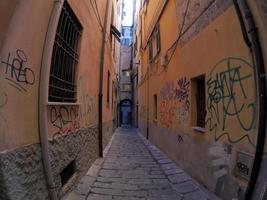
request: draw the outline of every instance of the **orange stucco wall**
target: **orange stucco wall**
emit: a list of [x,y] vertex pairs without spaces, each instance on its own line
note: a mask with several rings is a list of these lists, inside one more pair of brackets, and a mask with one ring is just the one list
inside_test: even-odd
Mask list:
[[[234,6],[231,2],[225,3],[224,8],[216,7],[211,7],[213,14],[217,12],[216,16],[199,17],[198,15],[206,1],[201,4],[194,0],[189,6],[189,12],[185,19],[184,28],[182,24],[186,1],[168,1],[160,15],[158,7],[165,1],[150,2],[145,10],[141,9],[138,25],[143,33],[137,35],[142,43],[142,47],[136,55],[140,55],[141,63],[139,70],[139,83],[138,92],[140,109],[139,114],[139,126],[142,133],[149,136],[150,140],[155,143],[166,152],[179,164],[209,188],[224,198],[233,198],[236,191],[227,188],[228,181],[224,182],[225,190],[217,186],[217,181],[226,176],[238,187],[245,187],[247,183],[246,179],[236,175],[235,171],[237,159],[239,152],[244,152],[253,158],[257,137],[258,109],[257,88],[253,61],[249,50],[244,41]],[[197,86],[194,79],[202,75],[206,76],[205,81],[206,126],[199,131],[195,129],[197,117],[196,101]],[[160,26],[161,44],[161,50],[150,64],[148,60],[147,38],[150,34],[149,27],[153,27],[157,22]],[[264,56],[266,51],[266,30],[264,25],[266,19],[264,13],[258,12],[259,8],[257,4],[249,2],[259,29],[259,33]],[[182,32],[176,48],[170,48],[174,42]],[[158,106],[154,108],[154,94],[158,96]],[[154,117],[156,108],[158,115],[156,120]],[[200,18],[194,22],[196,16]],[[158,20],[154,16],[159,16]]]
[[[1,68],[0,79],[1,83],[0,104],[1,129],[0,134],[0,151],[4,151],[15,148],[20,146],[39,142],[38,119],[38,97],[41,62],[48,25],[54,2],[52,0],[39,2],[40,1],[27,0],[25,1],[8,1],[1,2],[1,12],[4,16],[1,20],[1,33],[0,37],[1,45],[0,64]],[[77,67],[76,81],[77,83],[77,105],[55,105],[50,103],[46,106],[48,117],[48,133],[49,139],[60,132],[67,134],[74,129],[87,127],[93,125],[97,125],[99,76],[100,51],[102,36],[101,28],[89,2],[79,2],[68,0],[69,3],[83,27],[79,50],[79,61]],[[113,120],[112,106],[107,106],[106,100],[107,90],[107,73],[110,72],[110,103],[112,96],[112,83],[115,79],[116,65],[111,53],[111,43],[109,35],[109,25],[106,32],[105,55],[103,78],[103,122],[109,122]],[[106,1],[99,1],[98,5],[100,16],[103,24]],[[111,22],[111,1],[110,3],[108,17],[108,26]],[[24,74],[17,78],[15,76],[20,73],[16,68],[22,67]],[[14,66],[5,64],[13,61],[15,62]],[[27,80],[28,84],[20,80]],[[117,48],[119,42],[115,42]],[[7,5],[9,9],[5,9]],[[62,114],[62,118],[58,117]],[[116,57],[119,51],[118,48]],[[117,12],[115,9],[115,16]]]

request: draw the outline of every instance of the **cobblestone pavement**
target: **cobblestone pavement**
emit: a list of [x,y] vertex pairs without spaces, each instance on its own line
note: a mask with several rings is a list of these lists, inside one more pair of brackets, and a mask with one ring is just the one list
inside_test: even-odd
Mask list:
[[104,158],[96,160],[85,176],[82,179],[75,190],[65,199],[70,200],[152,200],[205,200],[209,199],[214,200],[218,198],[206,190],[202,187],[180,168],[175,164],[161,151],[149,142],[134,129],[126,129],[120,128],[115,132],[112,142],[108,151],[104,154]]

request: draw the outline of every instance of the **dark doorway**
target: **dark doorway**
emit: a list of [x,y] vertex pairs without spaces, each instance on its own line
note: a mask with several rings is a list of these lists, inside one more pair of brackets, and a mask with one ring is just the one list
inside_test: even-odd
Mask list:
[[120,125],[123,126],[129,126],[131,125],[132,117],[132,108],[131,106],[132,104],[131,100],[127,99],[123,100],[122,100],[120,104]]

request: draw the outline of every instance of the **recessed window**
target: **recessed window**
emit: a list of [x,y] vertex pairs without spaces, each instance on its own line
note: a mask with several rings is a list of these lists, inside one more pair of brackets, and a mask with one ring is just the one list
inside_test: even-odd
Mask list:
[[196,124],[194,124],[198,127],[200,127],[204,128],[205,126],[206,107],[205,100],[205,76],[203,75],[193,79],[193,84],[195,88],[195,96],[196,114]]
[[151,63],[153,59],[157,56],[160,51],[161,47],[160,33],[160,29],[159,24],[157,24],[153,33],[148,44],[149,60]]
[[154,119],[157,120],[158,113],[157,112],[157,101],[158,103],[157,99],[157,95],[155,94],[154,94]]
[[54,44],[52,58],[50,73],[49,88],[49,102],[76,102],[76,94],[77,92],[76,79],[77,65],[79,56],[78,53],[79,40],[81,35],[82,27],[79,21],[72,10],[69,4],[65,1],[63,6],[58,25]]

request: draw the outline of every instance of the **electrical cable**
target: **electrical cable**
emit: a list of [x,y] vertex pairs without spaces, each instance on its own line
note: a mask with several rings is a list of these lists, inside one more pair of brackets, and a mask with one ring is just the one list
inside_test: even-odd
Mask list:
[[[183,31],[185,24],[185,20],[188,13],[189,8],[190,0],[188,0],[187,5],[185,11],[185,13],[182,24],[179,34],[177,38],[169,48],[167,51],[167,55],[170,51],[171,53],[165,68],[159,73],[156,75],[159,75],[165,71],[167,66],[168,66],[174,54],[180,40],[185,33],[188,32],[193,25],[201,18],[203,14],[205,14],[208,9],[214,4],[215,0],[214,0],[208,4],[198,16],[189,24],[187,28]],[[142,80],[139,85],[140,86],[142,85],[145,80]],[[146,78],[147,71],[146,73],[143,79]]]

